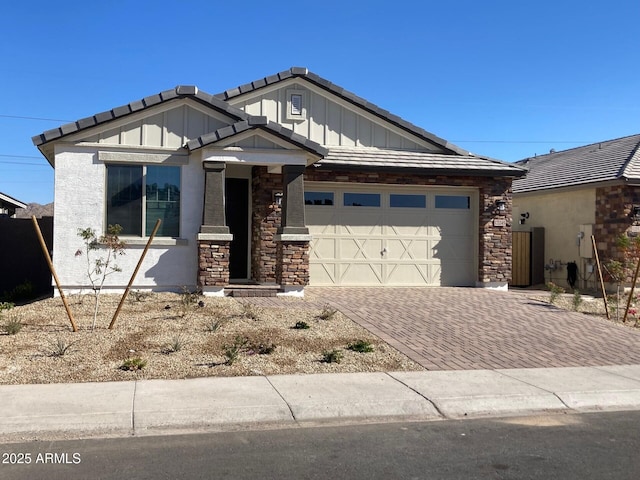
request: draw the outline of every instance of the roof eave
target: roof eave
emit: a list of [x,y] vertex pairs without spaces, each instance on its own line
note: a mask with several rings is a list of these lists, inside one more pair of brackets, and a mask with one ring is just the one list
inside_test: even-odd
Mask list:
[[326,170],[337,170],[341,171],[352,170],[380,171],[387,173],[400,173],[404,174],[408,173],[424,175],[470,176],[481,177],[505,177],[518,178],[526,172],[515,171],[511,169],[507,170],[494,170],[442,168],[398,167],[400,166],[376,166],[356,164],[336,163],[321,161],[315,165],[319,168]]

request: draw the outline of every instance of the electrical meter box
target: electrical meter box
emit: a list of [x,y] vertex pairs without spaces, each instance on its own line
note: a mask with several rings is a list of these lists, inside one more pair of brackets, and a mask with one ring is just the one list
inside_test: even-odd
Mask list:
[[584,224],[579,226],[579,231],[578,235],[579,239],[579,254],[581,258],[592,259],[594,255],[593,251],[593,247],[591,237],[593,234],[593,224]]

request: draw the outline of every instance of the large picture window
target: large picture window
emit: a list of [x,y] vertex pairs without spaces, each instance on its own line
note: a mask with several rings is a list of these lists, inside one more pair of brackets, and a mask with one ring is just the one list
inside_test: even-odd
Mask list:
[[149,166],[115,165],[109,164],[107,168],[107,224],[113,225],[118,224],[123,227],[122,235],[149,236],[158,218],[162,221],[157,235],[165,237],[179,237],[180,203],[180,167],[174,166]]

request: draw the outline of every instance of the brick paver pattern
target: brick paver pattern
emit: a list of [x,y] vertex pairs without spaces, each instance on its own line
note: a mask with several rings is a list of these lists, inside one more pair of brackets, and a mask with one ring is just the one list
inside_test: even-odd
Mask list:
[[429,370],[453,370],[588,366],[640,364],[640,330],[621,326],[595,316],[562,310],[541,301],[531,299],[526,293],[494,291],[470,288],[330,288],[308,287],[308,299],[258,298],[245,300],[265,306],[298,305],[303,308],[318,308],[330,304],[355,321]]

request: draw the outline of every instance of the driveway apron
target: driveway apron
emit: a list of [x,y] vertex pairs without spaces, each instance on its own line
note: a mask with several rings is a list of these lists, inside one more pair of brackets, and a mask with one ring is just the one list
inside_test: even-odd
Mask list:
[[308,289],[314,303],[331,305],[426,368],[432,370],[451,370],[560,367],[640,364],[640,330],[624,327],[595,316],[562,310],[544,302],[531,299],[526,293],[494,291],[470,288],[315,288]]

